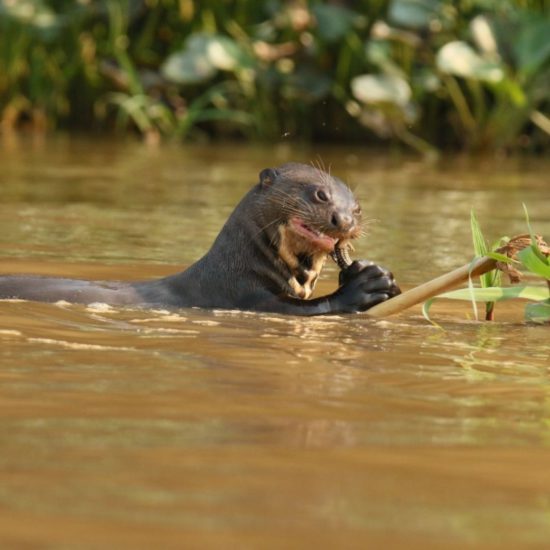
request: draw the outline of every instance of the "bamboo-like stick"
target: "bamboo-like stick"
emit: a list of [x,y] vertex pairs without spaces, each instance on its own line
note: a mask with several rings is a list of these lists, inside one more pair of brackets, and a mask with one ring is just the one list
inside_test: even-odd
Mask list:
[[437,295],[452,289],[468,280],[470,276],[479,276],[496,268],[496,260],[485,256],[472,263],[467,264],[441,276],[440,276],[377,305],[366,311],[367,315],[378,318],[384,317],[398,313],[413,306]]

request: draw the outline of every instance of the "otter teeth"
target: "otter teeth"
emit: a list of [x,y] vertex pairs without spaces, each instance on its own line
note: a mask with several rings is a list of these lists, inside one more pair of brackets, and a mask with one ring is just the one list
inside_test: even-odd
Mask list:
[[328,235],[326,235],[320,231],[315,229],[310,226],[306,224],[303,224],[303,225],[306,229],[310,231],[316,235],[321,237],[325,237]]

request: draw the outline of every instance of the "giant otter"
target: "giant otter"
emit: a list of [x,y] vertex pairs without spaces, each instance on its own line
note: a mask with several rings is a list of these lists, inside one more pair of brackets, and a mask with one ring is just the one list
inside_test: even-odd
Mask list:
[[240,202],[225,224],[208,253],[185,271],[161,279],[141,282],[100,282],[36,276],[0,276],[0,298],[15,298],[51,302],[62,300],[77,303],[101,302],[114,305],[173,308],[195,307],[249,310],[300,315],[312,315],[363,311],[401,292],[390,272],[367,261],[356,261],[340,272],[340,287],[332,294],[308,301],[328,254],[334,254],[335,247],[359,236],[361,219],[360,207],[351,191],[342,181],[315,167],[296,163],[288,163],[274,169],[265,169],[260,173],[259,181]]

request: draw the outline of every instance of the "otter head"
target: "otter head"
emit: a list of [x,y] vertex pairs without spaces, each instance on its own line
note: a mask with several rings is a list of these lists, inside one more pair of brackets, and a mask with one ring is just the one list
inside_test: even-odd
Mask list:
[[336,243],[350,240],[359,236],[361,228],[361,209],[350,189],[340,180],[315,167],[296,163],[289,163],[276,168],[263,170],[260,174],[260,188],[262,196],[262,218],[270,239],[276,245],[280,259],[292,273],[288,283],[294,296],[307,299],[311,294],[318,275],[328,254],[334,251]]

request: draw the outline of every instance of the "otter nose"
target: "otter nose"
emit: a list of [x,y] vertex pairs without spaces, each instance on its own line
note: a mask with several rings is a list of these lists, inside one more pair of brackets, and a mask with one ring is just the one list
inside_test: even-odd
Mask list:
[[336,228],[341,231],[349,231],[353,227],[354,223],[354,219],[351,214],[339,211],[334,211],[331,218],[331,224]]

